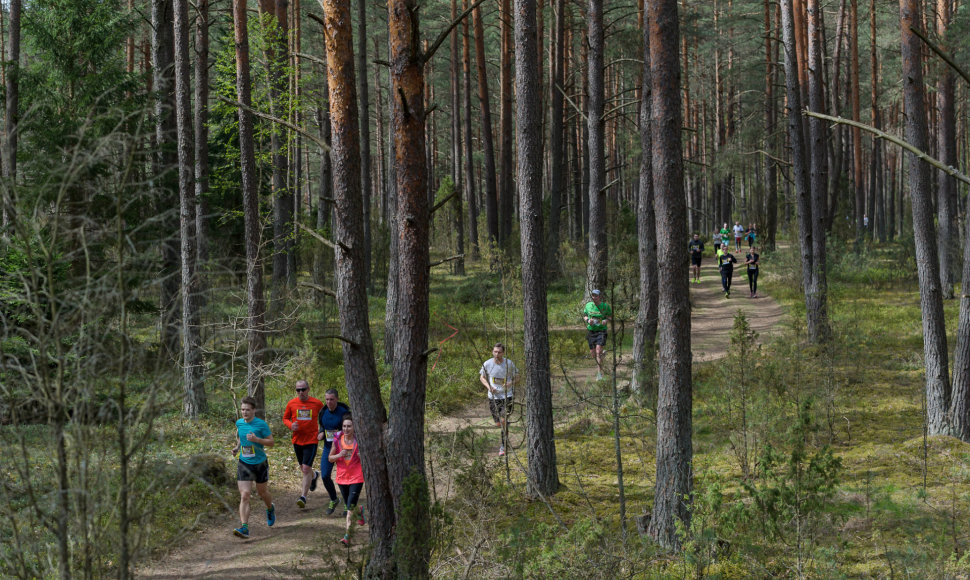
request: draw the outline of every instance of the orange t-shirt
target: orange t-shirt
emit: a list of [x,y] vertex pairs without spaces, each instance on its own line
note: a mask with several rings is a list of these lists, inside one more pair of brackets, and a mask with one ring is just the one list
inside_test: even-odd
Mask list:
[[[318,430],[317,425],[319,413],[325,404],[318,399],[311,397],[304,403],[297,396],[288,402],[283,415],[283,422],[292,433],[292,443],[300,445],[318,444],[317,436]],[[297,431],[292,431],[292,423],[298,423]]]
[[356,439],[352,446],[344,446],[342,437],[335,437],[331,453],[341,452],[344,448],[353,450],[350,458],[340,458],[334,463],[336,473],[334,480],[337,484],[346,485],[360,483],[364,482],[363,472]]

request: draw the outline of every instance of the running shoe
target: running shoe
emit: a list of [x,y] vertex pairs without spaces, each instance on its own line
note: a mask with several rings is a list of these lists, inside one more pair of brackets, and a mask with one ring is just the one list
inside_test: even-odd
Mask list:
[[358,516],[357,525],[360,526],[364,526],[366,523],[364,517],[363,508],[359,508],[358,512]]
[[270,505],[272,506],[266,510],[267,526],[271,527],[276,523],[275,503]]
[[349,534],[345,534],[341,540],[339,541],[343,544],[347,546],[350,546],[350,541]]
[[327,515],[332,515],[337,505],[337,501],[335,500],[331,500],[328,505],[326,512]]
[[233,534],[238,537],[245,539],[248,539],[250,535],[249,532],[248,525],[244,524],[239,527],[233,530]]
[[309,489],[311,492],[316,490],[317,486],[318,479],[320,475],[320,471],[314,471],[314,475],[312,481],[311,481]]
[[505,449],[503,444],[498,451],[498,456],[504,456],[505,454]]
[[306,504],[306,500],[307,501],[305,496],[300,496],[297,501],[296,503],[299,508],[305,508]]

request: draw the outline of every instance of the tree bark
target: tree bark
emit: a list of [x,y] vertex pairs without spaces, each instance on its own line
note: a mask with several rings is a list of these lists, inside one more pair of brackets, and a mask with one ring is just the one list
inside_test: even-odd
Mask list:
[[684,240],[688,239],[686,202],[684,196],[681,134],[680,67],[678,55],[680,38],[677,0],[658,0],[650,3],[648,14],[652,87],[652,148],[653,182],[657,223],[663,224],[665,235],[658,239],[659,329],[659,384],[657,410],[656,484],[652,516],[648,528],[648,534],[666,550],[679,550],[681,541],[677,534],[677,521],[689,530],[690,522],[689,498],[692,492],[692,394],[688,263],[684,258]]
[[[954,295],[953,267],[957,264],[959,235],[957,228],[957,188],[955,179],[940,170],[937,175],[938,186],[937,211],[940,280],[943,299],[952,299]],[[957,165],[955,92],[954,75],[950,67],[942,66],[939,75],[936,96],[938,118],[937,135],[937,158],[945,164],[952,167]],[[936,30],[945,50],[949,42],[947,34],[953,11],[952,0],[936,0]]]
[[[206,198],[209,187],[208,109],[209,89],[209,0],[199,0],[197,8],[198,12],[195,30],[195,49],[196,53],[194,118],[195,172],[195,196],[196,224],[195,231],[198,262],[200,268],[204,268],[209,258],[208,229],[208,221],[209,205]],[[200,278],[200,292],[202,286]]]
[[[811,292],[806,292],[806,308],[813,311],[816,323],[810,330],[810,339],[817,344],[828,340],[830,333],[827,316],[826,239],[828,169],[827,164],[826,129],[821,118],[809,117],[810,145],[810,172],[812,232],[812,277]],[[824,114],[823,73],[821,18],[819,0],[808,0],[808,13],[809,91],[810,110]]]
[[3,150],[4,159],[3,168],[4,174],[11,186],[16,182],[17,170],[18,135],[19,113],[19,87],[21,16],[23,0],[10,0],[9,9],[9,60],[6,66],[5,77],[6,96],[4,125],[6,137]]
[[[939,264],[930,190],[930,166],[908,153],[909,161],[909,185],[913,216],[913,228],[917,258],[924,346],[927,428],[930,435],[944,434],[948,432],[947,414],[950,401],[950,387],[948,371],[948,355],[939,270]],[[918,0],[900,0],[902,73],[905,112],[905,134],[907,142],[922,151],[928,151],[929,144],[926,121],[926,97],[922,66],[923,59],[921,41],[911,29],[921,29]]]
[[247,393],[256,399],[257,415],[265,417],[265,396],[262,365],[266,348],[265,325],[265,305],[263,289],[263,269],[259,254],[259,244],[261,236],[261,222],[259,212],[259,200],[256,179],[253,122],[250,110],[252,104],[248,31],[248,19],[246,0],[234,0],[233,4],[236,63],[236,83],[237,97],[242,106],[238,107],[240,161],[244,219],[247,274],[247,333],[248,337],[247,358],[248,365],[247,380]]
[[480,7],[476,8],[473,13],[475,37],[476,60],[478,75],[478,83],[479,101],[481,113],[481,131],[484,159],[484,177],[486,216],[489,240],[493,243],[498,243],[499,238],[498,197],[495,160],[490,103],[488,91],[488,76],[484,42],[484,31]]
[[[456,238],[456,255],[460,257],[454,263],[454,273],[458,275],[465,275],[464,256],[464,247],[465,237],[462,199],[464,188],[462,157],[462,120],[460,66],[461,56],[459,50],[458,35],[453,32],[450,36],[451,54],[450,69],[450,78],[452,93],[451,135],[452,139],[452,161],[451,170],[454,187],[456,192],[455,201],[454,221]],[[451,19],[453,23],[458,18],[457,0],[451,0]]]
[[[772,10],[775,5],[769,0],[765,0],[764,5],[765,46],[766,58],[765,85],[765,124],[766,146],[770,155],[775,155],[778,150],[776,146],[778,140],[775,135],[777,122],[777,111],[774,92],[774,87],[776,79],[776,68],[773,56],[773,47],[776,43],[777,31],[772,29]],[[774,159],[769,156],[764,157],[766,201],[766,214],[763,239],[761,244],[764,249],[774,250],[777,225],[778,201],[778,193],[777,166]]]
[[565,63],[564,59],[565,41],[565,0],[557,0],[555,12],[556,17],[554,33],[555,45],[552,54],[552,71],[550,135],[550,210],[549,229],[547,237],[547,263],[550,271],[555,276],[559,272],[558,263],[562,204],[566,191],[566,172],[564,138],[564,89]]
[[637,219],[639,274],[639,307],[635,324],[633,348],[633,373],[631,381],[631,391],[642,391],[645,387],[653,389],[653,385],[644,382],[647,375],[645,365],[653,363],[657,332],[658,296],[657,232],[655,214],[652,164],[653,160],[651,110],[652,88],[649,27],[643,27],[643,70],[639,117],[641,146],[641,156],[637,205]]
[[[395,137],[394,162],[397,187],[398,239],[398,262],[408,267],[399,269],[394,354],[390,400],[390,418],[387,436],[390,480],[394,501],[398,537],[405,529],[414,540],[405,553],[398,553],[398,575],[426,577],[430,551],[430,515],[416,504],[417,495],[405,495],[405,480],[409,481],[407,488],[417,494],[426,494],[424,443],[424,417],[427,371],[429,264],[429,233],[430,211],[427,190],[428,177],[425,156],[424,59],[419,50],[419,29],[417,0],[388,0],[392,112],[392,129]],[[411,508],[402,513],[405,504]]]
[[[855,219],[857,239],[857,252],[861,247],[861,241],[865,233],[864,226],[865,204],[862,161],[862,143],[861,130],[854,126],[852,130],[853,162],[853,185],[855,192]],[[857,122],[861,121],[859,78],[858,29],[858,0],[850,0],[850,27],[849,34],[851,67],[850,78],[852,119]]]
[[499,178],[500,244],[505,245],[511,235],[514,209],[513,200],[513,183],[512,179],[513,169],[513,131],[512,118],[514,113],[512,109],[512,59],[513,55],[512,36],[512,19],[510,0],[500,0],[501,49],[500,54],[500,95],[501,101],[500,118],[501,149]]
[[197,271],[196,222],[196,193],[193,179],[195,163],[192,133],[190,66],[188,0],[174,0],[174,48],[178,175],[180,206],[182,334],[184,381],[183,415],[194,419],[208,410],[203,379],[203,364],[201,346],[199,300],[199,279]]
[[[472,142],[473,138],[471,118],[472,114],[471,103],[471,66],[470,61],[471,53],[468,18],[462,18],[462,33],[463,71],[464,127],[465,162],[466,170],[464,185],[464,189],[467,196],[469,225],[469,238],[472,256],[477,259],[480,255],[478,228],[478,209],[476,201],[477,197],[475,185],[475,168]],[[463,0],[463,9],[467,10],[469,4],[468,0]]]
[[374,293],[374,287],[371,264],[372,258],[371,203],[372,198],[371,155],[369,99],[367,72],[367,23],[366,0],[358,0],[357,5],[357,14],[359,30],[357,36],[357,63],[358,93],[360,105],[360,162],[363,217],[363,243],[365,285],[369,293]]
[[[173,169],[177,166],[176,125],[174,99],[173,0],[152,0],[152,34],[153,88],[155,92],[155,113],[157,150],[153,158],[153,168],[158,195],[156,202],[159,213],[164,214],[171,211],[176,204],[175,192],[178,186],[177,178],[173,181]],[[178,229],[173,219],[165,218],[162,222],[162,239],[160,245],[162,261],[160,306],[161,310],[161,352],[171,359],[177,358],[180,350],[179,337],[179,294],[180,290],[178,273],[180,248],[178,240],[173,233]]]
[[514,21],[515,38],[516,140],[518,159],[517,181],[520,204],[520,239],[522,254],[523,310],[527,412],[526,435],[528,451],[527,486],[530,497],[543,497],[555,493],[559,486],[554,438],[545,267],[542,198],[542,116],[539,97],[539,73],[535,0],[515,0]]
[[331,149],[335,218],[337,298],[342,336],[348,340],[342,343],[346,389],[354,412],[356,430],[360,441],[362,465],[367,483],[370,536],[374,549],[366,571],[370,577],[390,577],[393,569],[392,548],[395,513],[391,492],[387,451],[384,440],[387,416],[381,395],[370,331],[366,289],[366,260],[364,251],[363,200],[361,193],[361,156],[351,20],[349,0],[323,0],[322,4],[326,29],[326,51],[328,55],[328,83],[331,123]]
[[603,0],[589,0],[587,14],[589,51],[588,55],[588,140],[589,178],[588,188],[589,208],[589,243],[586,296],[592,289],[602,289],[606,286],[608,267],[608,254],[606,232],[606,202],[604,144],[604,69]]

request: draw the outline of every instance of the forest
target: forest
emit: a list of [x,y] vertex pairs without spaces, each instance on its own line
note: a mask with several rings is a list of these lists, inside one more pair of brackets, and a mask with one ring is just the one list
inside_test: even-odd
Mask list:
[[[970,400],[970,229],[966,211],[970,181],[970,5],[960,0],[460,0],[319,0],[3,0],[0,7],[0,444],[6,452],[0,466],[0,577],[683,578],[964,578],[970,573]],[[282,416],[300,380],[321,400],[330,388],[351,408],[364,480],[363,513],[349,548],[338,543],[344,520],[324,513],[322,490],[296,503],[300,478]],[[276,437],[267,461],[280,524],[265,527],[255,498],[253,540],[232,538],[238,500],[234,425],[247,396]],[[520,370],[503,434],[489,416],[478,371],[497,342]],[[738,240],[734,296],[722,283],[712,246],[733,223],[745,229],[744,249]],[[597,360],[582,310],[595,297],[612,305],[603,360]],[[744,299],[745,252],[761,259],[761,286]],[[692,274],[688,241],[704,242],[702,270]]]

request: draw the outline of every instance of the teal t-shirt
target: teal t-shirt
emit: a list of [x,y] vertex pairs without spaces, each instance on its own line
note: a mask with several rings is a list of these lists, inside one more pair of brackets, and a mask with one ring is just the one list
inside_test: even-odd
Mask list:
[[236,425],[240,443],[240,451],[239,458],[242,462],[253,465],[257,465],[267,460],[263,445],[255,442],[247,441],[247,435],[252,432],[258,437],[263,439],[268,438],[271,434],[270,428],[266,422],[258,417],[254,417],[250,423],[241,418],[237,420]]
[[600,319],[612,316],[612,310],[608,303],[602,302],[597,306],[594,302],[590,301],[586,305],[584,309],[584,316],[590,317],[590,322],[587,323],[587,329],[591,331],[606,331],[608,328],[607,324]]

